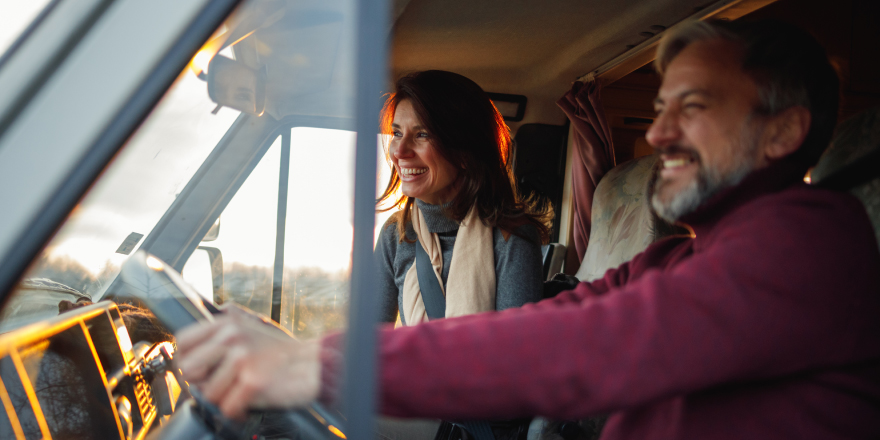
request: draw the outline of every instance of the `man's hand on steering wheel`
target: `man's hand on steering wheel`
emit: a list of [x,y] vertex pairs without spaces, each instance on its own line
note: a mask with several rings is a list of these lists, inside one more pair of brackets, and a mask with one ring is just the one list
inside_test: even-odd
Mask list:
[[317,341],[300,342],[272,326],[267,325],[254,315],[233,307],[216,316],[214,322],[188,326],[178,333],[176,359],[185,379],[201,391],[204,398],[213,403],[229,418],[242,421],[250,409],[286,409],[302,407],[317,399],[320,389],[320,347]]

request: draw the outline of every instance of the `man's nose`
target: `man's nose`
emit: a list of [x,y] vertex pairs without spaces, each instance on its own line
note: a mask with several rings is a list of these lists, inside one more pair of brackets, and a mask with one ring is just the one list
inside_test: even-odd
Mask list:
[[671,111],[661,111],[646,133],[646,140],[653,148],[661,148],[679,140],[681,134],[677,119]]

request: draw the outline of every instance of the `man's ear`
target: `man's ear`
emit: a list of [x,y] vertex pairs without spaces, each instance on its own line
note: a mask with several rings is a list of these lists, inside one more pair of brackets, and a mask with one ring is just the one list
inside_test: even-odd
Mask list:
[[807,108],[800,106],[793,106],[772,117],[764,132],[764,151],[766,158],[772,161],[780,159],[793,153],[802,145],[809,131],[812,116]]

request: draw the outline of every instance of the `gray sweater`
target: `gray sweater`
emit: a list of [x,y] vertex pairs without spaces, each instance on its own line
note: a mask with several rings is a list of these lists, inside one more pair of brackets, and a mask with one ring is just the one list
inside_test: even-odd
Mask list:
[[[542,259],[539,236],[536,228],[530,225],[523,225],[506,240],[498,228],[493,229],[496,286],[496,311],[527,304],[542,299]],[[382,228],[375,251],[380,281],[381,321],[394,322],[402,305],[402,294],[404,279],[415,258],[415,243],[400,242],[396,223],[389,220]],[[441,205],[431,205],[418,200],[416,202],[424,217],[429,230],[439,236],[443,259],[442,278],[445,288],[450,266],[453,248],[459,227],[459,223],[442,215]],[[410,240],[417,239],[412,226],[409,222],[406,228],[406,237]]]

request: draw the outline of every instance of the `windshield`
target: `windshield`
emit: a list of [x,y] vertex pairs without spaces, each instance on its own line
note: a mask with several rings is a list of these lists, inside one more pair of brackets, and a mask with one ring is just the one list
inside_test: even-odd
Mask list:
[[[118,273],[122,262],[136,249],[169,207],[235,119],[240,112],[225,108],[214,114],[210,112],[215,106],[207,96],[203,82],[193,75],[182,75],[162,101],[77,208],[38,258],[25,277],[25,281],[49,280],[86,295],[92,302],[100,299],[105,289]],[[33,297],[46,295],[41,291],[24,289],[13,296],[2,314],[2,331],[59,313],[56,308],[45,307],[43,315],[27,313],[35,307],[24,308]]]
[[140,247],[159,256],[180,255],[180,261],[169,261],[204,298],[219,303],[234,302],[276,319],[297,335],[314,336],[344,326],[351,261],[354,137],[352,128],[353,78],[352,2],[342,0],[285,2],[253,0],[242,5],[199,50],[155,108],[106,169],[31,266],[0,314],[0,332],[58,315],[60,303],[85,304],[120,294],[112,289],[121,265]]
[[0,3],[0,59],[12,45],[34,20],[45,7],[49,4],[49,0],[31,0],[25,1],[5,0]]

